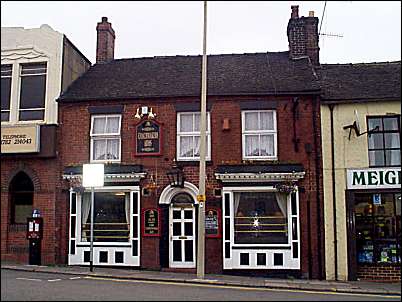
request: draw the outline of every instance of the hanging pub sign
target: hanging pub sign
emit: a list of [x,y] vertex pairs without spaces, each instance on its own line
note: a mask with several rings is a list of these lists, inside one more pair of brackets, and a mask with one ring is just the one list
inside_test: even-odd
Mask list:
[[150,237],[155,236],[159,236],[160,234],[160,219],[159,210],[156,208],[150,208],[146,209],[142,209],[143,224],[143,229],[142,227],[143,232],[143,236],[148,236]]
[[221,233],[220,230],[220,209],[211,207],[206,209],[205,214],[205,233],[206,237],[219,238]]
[[136,148],[135,155],[162,155],[161,144],[162,139],[161,136],[162,132],[161,129],[161,125],[154,120],[146,119],[138,124],[136,127]]

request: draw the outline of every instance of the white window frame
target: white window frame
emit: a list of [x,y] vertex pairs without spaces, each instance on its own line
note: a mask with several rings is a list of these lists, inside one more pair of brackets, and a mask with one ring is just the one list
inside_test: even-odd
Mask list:
[[[176,143],[176,147],[177,153],[176,151],[177,160],[180,161],[196,161],[200,159],[200,157],[184,157],[180,156],[181,151],[180,146],[180,137],[188,136],[192,137],[196,136],[200,136],[200,131],[186,132],[180,132],[181,126],[181,116],[186,115],[192,114],[193,116],[196,114],[200,114],[200,112],[178,112],[177,115],[177,120]],[[211,113],[207,112],[207,129],[206,133],[207,145],[206,160],[211,160],[211,131],[210,114]]]
[[[242,126],[242,156],[243,160],[278,160],[277,151],[277,127],[276,110],[245,110],[241,112]],[[246,156],[246,135],[256,135],[260,136],[266,134],[273,134],[274,138],[274,156]],[[246,123],[245,119],[246,113],[261,113],[264,112],[273,112],[273,122],[274,130],[245,130],[245,123]]]
[[[299,191],[296,185],[296,215],[292,214],[291,198],[291,194],[288,194],[287,199],[288,239],[288,243],[277,244],[239,244],[234,242],[234,215],[234,193],[249,192],[269,192],[274,193],[278,191],[272,186],[255,186],[233,187],[222,187],[222,194],[223,198],[222,205],[222,217],[223,231],[222,250],[223,268],[226,269],[284,269],[300,269],[301,253],[301,241],[300,236],[301,232],[300,219]],[[259,252],[263,253],[267,253],[267,257],[273,256],[275,252],[283,253],[284,257],[284,266],[279,266],[269,265],[269,260],[267,260],[267,265],[258,266],[252,262],[247,266],[239,266],[236,260],[242,252],[254,255]],[[297,226],[297,239],[293,238],[292,223],[292,218],[296,218]],[[292,255],[293,243],[297,243],[297,258],[293,258]],[[229,212],[225,212],[225,200],[227,194],[229,198]],[[229,244],[229,258],[225,258],[225,254],[226,244]],[[225,225],[225,219],[229,219],[229,230]],[[227,232],[229,232],[229,236],[227,236]]]
[[[99,162],[105,163],[108,162],[121,162],[121,127],[122,115],[120,114],[95,114],[91,116],[90,140],[90,162],[94,163]],[[111,159],[97,160],[93,158],[94,144],[94,140],[99,139],[116,139],[118,138],[119,140],[119,155],[118,159]],[[114,133],[109,133],[95,134],[93,133],[94,121],[97,118],[115,118],[118,116],[119,120],[118,132]]]

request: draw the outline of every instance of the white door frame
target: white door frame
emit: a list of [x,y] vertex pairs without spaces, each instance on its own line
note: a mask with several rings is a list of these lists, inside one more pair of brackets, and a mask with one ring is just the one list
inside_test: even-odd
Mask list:
[[[196,247],[195,243],[196,239],[195,218],[195,209],[194,205],[177,205],[171,204],[169,208],[169,267],[174,268],[196,268],[196,263],[195,261],[196,257]],[[173,261],[173,252],[174,254],[173,245],[173,240],[181,240],[181,261]],[[193,253],[192,261],[185,261],[185,241],[189,241],[187,240],[192,240],[193,244],[192,247]],[[180,236],[176,235],[173,235],[173,222],[180,223],[181,232]],[[192,223],[192,235],[185,235],[185,224],[190,222]],[[173,210],[180,210],[181,215],[181,219],[173,219]],[[184,211],[192,211],[192,219],[184,219]]]

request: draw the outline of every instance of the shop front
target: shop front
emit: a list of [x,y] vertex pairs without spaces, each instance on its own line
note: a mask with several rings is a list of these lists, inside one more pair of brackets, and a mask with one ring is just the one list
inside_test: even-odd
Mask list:
[[222,213],[223,221],[223,269],[228,270],[246,269],[271,270],[286,270],[301,271],[299,205],[299,197],[298,182],[303,178],[305,173],[301,166],[296,167],[286,167],[281,170],[267,172],[267,166],[254,166],[252,171],[244,171],[244,167],[219,167],[215,177],[223,182],[223,190]]
[[347,189],[346,194],[347,208],[349,273],[350,279],[369,279],[392,280],[400,280],[401,246],[401,168],[372,168],[368,169],[347,169]]
[[[105,185],[94,189],[93,228],[93,264],[98,266],[105,265],[140,266],[140,191],[139,182],[145,175],[138,166],[117,167],[107,167],[105,173]],[[81,186],[81,167],[65,168],[64,178],[70,182],[70,221],[68,265],[90,265],[90,247],[91,237],[90,233],[91,217],[91,190]]]

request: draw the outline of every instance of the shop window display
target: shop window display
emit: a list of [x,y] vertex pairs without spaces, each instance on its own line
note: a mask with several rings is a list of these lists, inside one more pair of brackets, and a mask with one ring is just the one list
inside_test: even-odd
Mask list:
[[[95,193],[94,200],[94,242],[128,242],[129,238],[129,224],[130,218],[129,193],[108,193]],[[91,193],[84,193],[81,210],[82,228],[82,236],[81,240],[85,242],[90,240],[90,207]]]
[[234,193],[235,231],[235,243],[240,244],[288,244],[288,225],[287,194],[283,193],[259,192],[240,192]]
[[400,263],[400,229],[401,213],[400,209],[401,195],[399,194],[386,193],[386,194],[355,194],[356,240],[358,263],[367,263],[371,264],[384,263]]

